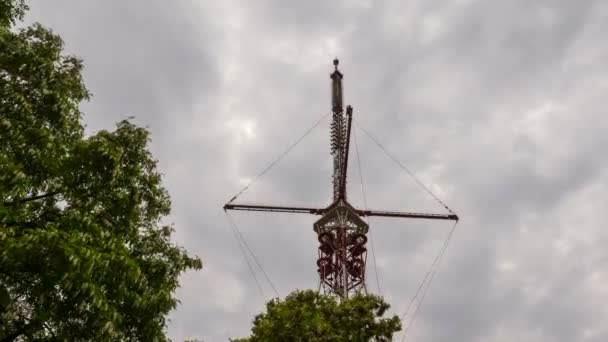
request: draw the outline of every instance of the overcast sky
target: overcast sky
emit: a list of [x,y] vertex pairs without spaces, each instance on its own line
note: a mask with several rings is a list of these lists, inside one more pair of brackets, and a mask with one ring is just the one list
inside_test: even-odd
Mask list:
[[[129,116],[152,131],[152,148],[173,200],[174,241],[203,258],[204,270],[184,275],[178,295],[182,303],[172,315],[168,333],[176,342],[193,337],[215,342],[246,335],[253,317],[274,293],[258,271],[266,299],[258,292],[221,206],[330,109],[329,75],[333,56],[340,57],[345,86],[345,101],[354,107],[355,119],[462,217],[438,274],[408,335],[410,341],[549,342],[608,341],[608,232],[605,221],[608,204],[608,119],[605,112],[608,89],[608,2],[585,0],[434,1],[424,0],[380,1],[252,1],[34,0],[26,22],[39,21],[64,37],[67,51],[85,59],[85,81],[95,97],[82,106],[88,133],[112,128],[116,122]],[[380,290],[376,283],[373,262],[368,262],[368,288],[375,293],[381,292],[397,314],[402,314],[450,229],[450,224],[379,218],[370,222],[375,246]],[[233,217],[282,297],[297,288],[317,288],[316,264],[317,244],[312,224],[316,218],[303,215],[234,213]],[[298,147],[238,199],[244,202],[327,206],[331,198],[327,118]],[[441,208],[360,131],[355,129],[369,208],[441,212]],[[363,206],[356,154],[352,153],[349,189],[353,204]]]

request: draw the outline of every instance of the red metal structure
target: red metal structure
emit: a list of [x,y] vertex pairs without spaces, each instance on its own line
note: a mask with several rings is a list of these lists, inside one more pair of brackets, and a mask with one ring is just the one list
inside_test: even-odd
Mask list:
[[332,120],[330,128],[331,132],[331,153],[333,157],[333,201],[327,208],[314,208],[283,206],[266,206],[250,204],[233,204],[234,198],[224,206],[224,210],[238,210],[272,212],[301,213],[320,215],[320,219],[314,223],[313,227],[318,236],[319,244],[319,257],[316,263],[321,284],[326,293],[332,293],[341,298],[347,298],[352,293],[366,291],[365,282],[367,251],[366,245],[367,239],[366,235],[369,229],[368,225],[361,217],[374,216],[444,220],[458,221],[458,216],[454,214],[437,214],[406,212],[395,212],[371,210],[360,210],[348,203],[346,190],[348,161],[352,123],[353,110],[351,106],[347,106],[344,112],[343,99],[342,74],[338,69],[338,59],[333,60],[335,71],[331,74],[332,84]]

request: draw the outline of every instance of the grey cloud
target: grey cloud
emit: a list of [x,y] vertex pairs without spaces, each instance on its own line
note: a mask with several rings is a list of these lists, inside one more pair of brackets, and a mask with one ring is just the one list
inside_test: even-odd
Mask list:
[[85,78],[93,93],[94,101],[85,107],[87,122],[93,130],[112,126],[114,122],[134,115],[138,121],[150,126],[157,140],[164,134],[180,135],[175,123],[191,120],[193,100],[203,98],[210,98],[218,86],[219,79],[214,62],[205,46],[193,45],[192,41],[199,41],[204,44],[207,37],[197,35],[192,24],[185,19],[184,9],[174,6],[169,8],[160,2],[137,1],[123,2],[118,1],[77,3],[66,1],[49,3],[33,1],[30,18],[44,22],[58,23],[50,26],[65,38],[67,51],[85,59]]
[[[345,77],[346,102],[354,106],[356,119],[420,177],[437,185],[444,199],[463,219],[409,337],[421,341],[526,341],[605,341],[608,333],[601,328],[608,314],[592,305],[608,300],[597,281],[606,277],[605,235],[602,224],[604,193],[606,186],[607,164],[603,156],[608,124],[602,111],[608,73],[604,37],[608,7],[600,1],[459,1],[255,2],[236,1],[168,4],[107,1],[81,3],[32,1],[30,17],[56,29],[65,38],[68,50],[85,58],[85,78],[95,97],[85,107],[85,121],[93,132],[131,114],[152,130],[153,149],[172,197],[177,242],[203,257],[207,267],[198,273],[185,275],[178,295],[183,302],[173,314],[169,332],[176,341],[195,336],[213,341],[246,334],[253,315],[263,309],[262,301],[221,210],[222,204],[277,156],[329,108],[329,76],[332,58],[338,54]],[[316,286],[314,217],[236,213],[232,215],[281,294]],[[417,221],[371,220],[382,292],[398,314],[402,313],[439,248],[449,226]],[[239,200],[324,206],[329,200],[330,168],[326,121]],[[370,206],[392,209],[442,210],[393,164],[358,129],[357,134]],[[363,205],[356,164],[351,158],[350,193],[355,203]],[[374,266],[369,261],[368,286],[375,291]],[[267,284],[262,284],[268,297],[272,292]]]

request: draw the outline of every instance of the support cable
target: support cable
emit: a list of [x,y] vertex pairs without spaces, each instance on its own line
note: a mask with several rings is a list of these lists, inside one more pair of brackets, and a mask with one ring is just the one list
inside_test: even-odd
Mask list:
[[235,199],[243,193],[261,177],[265,174],[280,161],[294,148],[320,124],[330,113],[326,113],[311,127],[297,140],[293,144],[289,146],[289,148],[279,155],[279,157],[269,164],[250,182],[233,197],[227,203],[232,203]]
[[408,313],[412,305],[420,294],[420,299],[415,308],[409,323],[405,328],[401,341],[404,342],[410,329],[414,323],[418,312],[421,307],[430,286],[437,272],[444,255],[455,231],[458,221],[455,222],[443,243],[441,248],[438,254],[434,260],[414,296],[409,303],[405,312],[401,317],[402,322]]
[[[357,138],[356,130],[353,130],[353,136],[355,145],[356,157],[361,186],[362,194],[364,205],[364,209],[368,211],[368,204],[365,190],[362,170],[359,150]],[[379,280],[374,244],[372,229],[369,230],[372,260],[374,267],[375,277],[378,290],[378,293],[381,297],[382,292]],[[370,217],[367,216],[366,220],[369,226]]]
[[366,135],[392,160],[399,166],[409,175],[413,178],[415,182],[440,204],[447,210],[452,214],[455,214],[450,208],[421,181],[401,162],[395,157],[391,154],[388,151],[385,147],[364,128],[361,126],[357,120],[354,120],[357,125],[364,133]]
[[256,276],[253,268],[241,241],[238,236],[237,232],[234,227],[226,211],[226,215],[230,227],[234,237],[245,260],[249,270],[252,276],[260,294],[264,301],[266,301],[266,297],[262,288]]
[[265,278],[272,288],[277,298],[281,297],[280,296],[274,284],[262,266],[258,259],[249,246],[246,240],[226,210],[225,212],[229,221],[232,225],[232,226],[237,233],[247,250],[248,250],[254,261],[263,274]]

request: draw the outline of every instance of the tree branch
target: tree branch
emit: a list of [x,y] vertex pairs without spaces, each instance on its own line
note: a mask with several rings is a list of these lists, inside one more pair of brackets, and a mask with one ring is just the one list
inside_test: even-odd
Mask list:
[[60,191],[55,191],[44,194],[33,196],[13,201],[9,202],[2,203],[6,206],[16,206],[16,205],[25,203],[38,200],[47,198],[55,196],[61,193]]
[[20,227],[35,228],[36,226],[36,221],[28,221],[22,222],[14,221],[10,221],[3,224],[7,227]]

